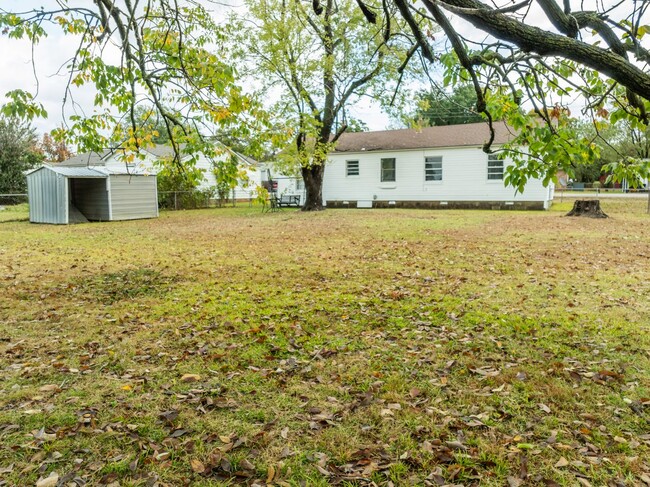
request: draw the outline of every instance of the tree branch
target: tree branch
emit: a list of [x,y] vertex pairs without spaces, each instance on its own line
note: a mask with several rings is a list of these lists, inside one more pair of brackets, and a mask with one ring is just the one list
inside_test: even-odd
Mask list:
[[453,12],[479,29],[501,40],[512,43],[526,52],[534,52],[543,56],[556,56],[571,60],[602,73],[618,82],[644,98],[650,101],[650,77],[641,69],[623,57],[609,50],[598,47],[576,39],[546,31],[524,23],[501,13],[495,13],[494,10],[477,0],[423,0],[427,6],[435,4]]

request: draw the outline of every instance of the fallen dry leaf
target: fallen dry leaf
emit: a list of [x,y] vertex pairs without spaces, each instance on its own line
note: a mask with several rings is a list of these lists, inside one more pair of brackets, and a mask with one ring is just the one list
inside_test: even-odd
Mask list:
[[295,453],[290,450],[288,446],[285,446],[282,451],[280,455],[281,460],[282,459],[295,455]]
[[557,468],[560,468],[565,467],[569,465],[569,463],[567,459],[563,457],[562,456],[554,466]]
[[59,476],[57,472],[52,472],[48,477],[39,479],[36,483],[36,487],[54,487],[58,484],[59,480]]
[[453,449],[460,450],[468,450],[467,446],[458,441],[447,441],[446,444],[449,447]]
[[60,392],[61,390],[59,386],[55,384],[49,384],[41,387],[39,389],[40,392]]
[[194,472],[200,474],[204,473],[206,469],[205,465],[199,460],[197,459],[191,459],[190,462],[191,467]]
[[200,380],[201,376],[197,374],[185,374],[181,377],[181,381],[187,383],[192,382],[196,382]]
[[179,414],[178,410],[169,410],[163,412],[159,414],[159,418],[169,423],[171,423],[177,418]]
[[271,465],[268,466],[266,483],[270,485],[273,481],[276,475],[276,471],[274,467]]

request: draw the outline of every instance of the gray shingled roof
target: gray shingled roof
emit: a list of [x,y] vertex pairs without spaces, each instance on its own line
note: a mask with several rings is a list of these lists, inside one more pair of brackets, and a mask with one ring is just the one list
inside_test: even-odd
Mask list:
[[[107,149],[99,153],[94,152],[78,154],[65,161],[57,164],[57,166],[70,166],[74,167],[97,166],[101,166],[105,164],[105,159],[111,154],[121,151],[123,149],[117,148]],[[172,147],[167,145],[158,144],[154,146],[146,149],[146,151],[159,158],[173,156],[173,151]]]
[[[111,154],[119,151],[122,149],[117,148],[104,150],[100,153],[91,152],[76,155],[67,160],[57,164],[57,166],[86,167],[87,166],[104,166],[106,157]],[[147,147],[145,150],[157,158],[173,157],[173,149],[170,145],[162,144],[157,144],[151,147]],[[259,162],[238,152],[230,151],[245,162],[254,165]],[[185,147],[185,143],[180,145],[181,150]]]
[[[157,144],[151,147],[147,147],[145,150],[155,156],[159,158],[172,157],[174,153],[174,149],[171,145],[161,144]],[[185,144],[181,144],[180,148],[182,152],[182,150],[185,146]]]
[[[388,150],[401,150],[452,147],[471,146],[482,146],[489,138],[489,129],[486,122],[468,124],[428,127],[417,129],[407,129],[349,133],[344,133],[339,139],[334,152],[358,152]],[[511,129],[502,122],[495,122],[494,126],[496,134],[494,144],[504,144],[514,137]]]
[[75,167],[96,166],[104,164],[103,159],[112,151],[106,150],[101,153],[92,152],[79,154],[72,157],[63,162],[57,163],[57,166],[71,166]]

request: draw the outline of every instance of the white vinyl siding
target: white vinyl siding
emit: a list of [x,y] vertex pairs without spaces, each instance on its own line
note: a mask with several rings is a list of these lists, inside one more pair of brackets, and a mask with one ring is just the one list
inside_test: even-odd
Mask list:
[[430,182],[438,181],[442,181],[443,179],[442,156],[430,156],[425,158],[425,181]]
[[357,160],[348,160],[350,161],[346,161],[346,176],[358,176],[360,175],[359,168],[359,161]]
[[396,182],[396,158],[381,158],[381,163],[380,182]]
[[[394,151],[373,151],[353,153],[333,153],[328,156],[329,162],[324,176],[323,195],[325,201],[458,201],[549,201],[549,190],[537,179],[530,179],[527,184],[523,193],[515,192],[514,188],[504,186],[503,180],[487,180],[487,155],[478,147],[443,148]],[[443,157],[443,181],[425,182],[424,163],[427,157]],[[399,159],[399,178],[396,182],[380,183],[381,159]],[[355,178],[346,177],[346,160],[359,160],[360,176]],[[506,169],[512,162],[506,157],[502,163]]]
[[503,180],[504,172],[504,158],[502,154],[488,154],[487,173],[487,180]]

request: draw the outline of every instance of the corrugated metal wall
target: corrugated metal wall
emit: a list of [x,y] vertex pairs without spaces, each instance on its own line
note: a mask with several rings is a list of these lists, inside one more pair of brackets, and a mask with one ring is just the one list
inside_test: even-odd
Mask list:
[[112,220],[124,220],[144,218],[154,218],[158,216],[157,192],[157,181],[155,176],[110,175],[109,179],[110,189],[110,198],[112,209]]
[[70,178],[72,198],[72,202],[76,207],[89,220],[102,221],[106,221],[110,220],[109,204],[109,199],[107,185],[107,179],[79,178]]
[[46,168],[42,168],[27,175],[30,221],[37,223],[68,224],[68,205],[67,178]]

